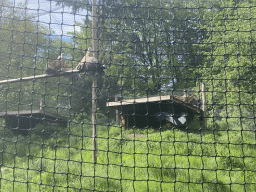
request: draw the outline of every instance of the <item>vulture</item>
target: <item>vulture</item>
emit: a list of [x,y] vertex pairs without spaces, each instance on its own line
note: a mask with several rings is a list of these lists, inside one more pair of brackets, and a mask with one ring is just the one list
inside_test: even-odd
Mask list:
[[64,64],[65,66],[63,59],[64,53],[60,53],[62,54],[55,60],[51,62],[46,65],[46,74],[52,75],[57,73],[61,71],[61,69],[65,67]]
[[184,94],[184,95],[180,97],[182,101],[183,101],[189,104],[194,105],[198,105],[199,104],[199,100],[198,99],[195,95],[189,96],[188,94]]
[[[49,62],[46,66],[46,74],[51,75],[56,74],[60,72],[69,71],[67,70],[72,70],[72,67],[68,66],[65,64],[63,59],[64,57],[64,53],[60,53],[62,54],[55,60],[50,63]],[[75,82],[76,80],[77,82],[80,77],[80,75],[78,74],[68,74],[64,76],[67,77],[71,79]]]
[[103,68],[104,70],[105,68],[105,66],[101,64],[98,60],[98,59],[93,56],[93,52],[91,48],[88,48],[88,50],[86,54],[77,66],[76,69],[80,71],[88,72],[90,75],[97,74],[104,74]]
[[160,112],[156,114],[155,113],[155,117],[156,117],[158,121],[162,122],[164,121],[169,122],[179,127],[182,126],[184,126],[186,122],[187,118],[186,117],[186,113],[182,113],[179,115],[170,114],[166,112]]

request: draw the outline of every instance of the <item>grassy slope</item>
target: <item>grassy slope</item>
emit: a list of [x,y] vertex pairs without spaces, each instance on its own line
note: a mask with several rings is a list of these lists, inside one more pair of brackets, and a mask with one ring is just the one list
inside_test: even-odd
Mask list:
[[6,136],[2,139],[0,146],[2,150],[1,185],[1,191],[54,191],[67,191],[67,185],[70,191],[78,191],[79,187],[85,191],[95,189],[99,191],[122,191],[175,191],[245,191],[256,191],[256,185],[251,183],[255,183],[256,172],[255,136],[252,132],[233,130],[224,131],[219,129],[212,131],[201,130],[196,133],[175,129],[158,132],[151,129],[145,130],[127,131],[114,127],[99,126],[98,137],[98,146],[99,150],[98,159],[98,164],[92,164],[92,145],[91,138],[84,135],[90,135],[90,127],[76,125],[69,129],[70,133],[61,130],[58,134],[40,133],[31,134],[25,137],[21,136],[16,137]]

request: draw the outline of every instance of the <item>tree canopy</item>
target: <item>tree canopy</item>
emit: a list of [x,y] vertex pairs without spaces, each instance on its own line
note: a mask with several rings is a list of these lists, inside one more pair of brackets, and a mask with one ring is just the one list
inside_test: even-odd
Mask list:
[[200,26],[208,31],[206,38],[204,39],[204,43],[200,45],[205,57],[201,70],[202,78],[207,82],[209,94],[208,100],[215,103],[217,108],[223,108],[224,104],[231,105],[235,105],[239,104],[246,107],[252,107],[254,100],[253,94],[255,89],[255,82],[254,78],[255,74],[255,40],[256,37],[254,32],[256,28],[256,23],[254,19],[252,19],[256,14],[255,9],[250,7],[250,4],[245,2],[238,4],[231,2],[222,3],[222,7],[216,12],[209,12],[204,15],[204,20],[211,20],[211,22],[206,22]]

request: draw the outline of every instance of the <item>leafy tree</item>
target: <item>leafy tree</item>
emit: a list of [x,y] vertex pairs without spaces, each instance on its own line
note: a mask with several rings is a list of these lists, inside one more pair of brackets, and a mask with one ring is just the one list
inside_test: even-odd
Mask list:
[[[114,0],[109,0],[99,3],[98,9],[99,21],[98,19],[99,39],[100,45],[99,50],[101,54],[98,58],[108,66],[106,73],[106,85],[111,86],[111,95],[122,92],[123,95],[135,95],[139,96],[156,94],[161,91],[167,91],[171,88],[180,88],[194,86],[196,82],[195,79],[199,75],[197,71],[197,66],[201,63],[202,57],[197,54],[198,50],[198,43],[201,42],[204,36],[204,31],[199,28],[197,20],[200,16],[200,12],[187,8],[186,3],[178,1],[171,2],[165,1],[158,2],[147,0],[142,1],[124,0],[112,1]],[[91,12],[91,1],[80,1],[72,2],[63,0],[55,2],[72,7],[74,11],[79,11],[78,4],[81,9],[86,9]],[[191,5],[195,8],[200,5],[192,1]],[[84,26],[91,29],[87,19]],[[83,37],[88,38],[83,31]]]
[[254,31],[256,26],[255,20],[252,19],[256,13],[254,8],[252,8],[250,3],[245,2],[237,4],[231,1],[229,2],[222,2],[217,11],[210,11],[204,15],[205,23],[201,26],[208,31],[207,36],[204,40],[204,42],[201,46],[201,48],[204,52],[205,57],[204,68],[201,68],[201,72],[208,86],[208,98],[209,104],[214,104],[214,108],[229,108],[239,104],[239,107],[245,107],[250,109],[253,107],[255,100],[254,96],[255,84],[254,76],[256,71],[254,63],[255,61],[255,48],[254,44],[256,37]]
[[[44,74],[46,63],[56,58],[60,53],[59,44],[60,40],[49,37],[48,31],[38,22],[33,22],[33,20],[26,12],[25,6],[21,4],[17,6],[7,0],[3,0],[1,6],[1,17],[0,40],[1,44],[0,49],[0,57],[1,63],[0,67],[1,75],[0,79],[3,80],[30,76]],[[1,86],[1,94],[0,98],[2,102],[0,109],[0,111],[10,110],[35,109],[39,109],[39,100],[43,98],[47,100],[57,100],[56,96],[58,91],[63,93],[63,90],[59,90],[56,84],[59,80],[53,79],[49,79],[47,83],[34,81],[24,83],[6,84]]]

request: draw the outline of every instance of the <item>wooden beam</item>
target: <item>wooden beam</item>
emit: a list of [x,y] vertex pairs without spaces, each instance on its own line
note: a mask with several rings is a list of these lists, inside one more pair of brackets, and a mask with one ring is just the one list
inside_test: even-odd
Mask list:
[[67,71],[59,72],[59,73],[52,75],[45,74],[32,76],[19,78],[11,79],[4,80],[0,81],[0,85],[13,83],[20,82],[32,81],[37,79],[41,79],[55,77],[63,76],[79,73],[81,72],[78,70],[69,70]]

